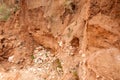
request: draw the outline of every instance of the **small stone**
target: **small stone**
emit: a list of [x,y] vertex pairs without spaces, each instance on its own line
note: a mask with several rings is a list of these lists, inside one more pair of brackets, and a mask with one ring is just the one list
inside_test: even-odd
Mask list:
[[12,57],[11,55],[8,59],[9,62],[15,62],[13,61],[14,57],[14,54]]
[[63,46],[63,42],[61,41],[57,43],[60,45],[58,46],[62,47]]
[[82,54],[83,59],[85,57],[87,56],[84,54]]

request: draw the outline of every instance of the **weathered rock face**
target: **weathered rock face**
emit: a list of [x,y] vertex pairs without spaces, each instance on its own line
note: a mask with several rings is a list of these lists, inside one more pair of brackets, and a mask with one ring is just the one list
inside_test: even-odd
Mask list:
[[[41,45],[45,47],[45,48],[49,48],[55,55],[60,60],[63,71],[63,73],[60,79],[58,80],[120,80],[120,75],[119,77],[120,71],[120,0],[37,0],[33,1],[29,1],[27,2],[28,6],[25,16],[25,18],[20,18],[24,15],[19,14],[21,13],[15,14],[19,16],[18,17],[8,21],[3,28],[4,35],[8,35],[4,38],[0,36],[2,46],[5,42],[7,38],[9,38],[11,31],[13,34],[11,35],[15,36],[17,34],[15,42],[17,43],[17,40],[21,41],[22,45],[16,48],[14,48],[16,52],[10,54],[15,54],[17,53],[18,55],[23,53],[23,52],[19,50],[23,50],[25,52],[20,58],[16,58],[15,62],[16,61],[22,59],[26,59],[26,57],[22,57],[26,55],[31,55],[29,50],[33,51],[34,47],[37,45]],[[10,45],[6,46],[4,47],[8,49],[12,45]],[[10,22],[12,22],[12,26],[9,26]],[[14,45],[16,44],[11,42],[10,44]],[[2,44],[2,39],[5,39],[3,43]],[[0,51],[4,49],[1,47],[1,49]],[[4,54],[0,54],[0,55],[4,56]],[[54,80],[52,79],[46,79],[49,80]],[[15,25],[18,23],[20,25]],[[25,23],[22,20],[24,19]],[[1,35],[3,35],[2,32]],[[10,56],[9,54],[8,57]]]
[[102,79],[102,77],[107,80],[109,79],[118,80],[120,79],[119,75],[116,74],[119,74],[119,69],[120,71],[119,66],[120,68],[119,61],[119,55],[120,57],[119,53],[120,53],[118,49],[114,48],[110,48],[108,49],[102,49],[98,51],[97,51],[89,57],[88,61],[86,62],[88,63],[87,67],[93,71],[95,72],[98,77],[95,78],[99,79],[101,77]]

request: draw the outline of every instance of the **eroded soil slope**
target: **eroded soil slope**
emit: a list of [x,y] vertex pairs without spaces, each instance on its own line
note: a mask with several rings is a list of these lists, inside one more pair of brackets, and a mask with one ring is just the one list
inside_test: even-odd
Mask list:
[[20,9],[14,14],[5,22],[0,22],[0,80],[25,80],[27,79],[32,80],[120,80],[120,75],[119,77],[120,71],[120,0],[36,0],[34,1],[30,0],[26,4],[22,4]]

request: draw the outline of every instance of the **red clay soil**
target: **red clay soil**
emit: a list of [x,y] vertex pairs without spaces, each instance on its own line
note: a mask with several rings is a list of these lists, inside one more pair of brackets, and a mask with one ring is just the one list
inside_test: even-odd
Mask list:
[[[51,57],[57,58],[57,62],[62,69],[61,75],[57,75],[57,78],[52,79],[47,76],[45,80],[120,80],[120,75],[119,77],[120,71],[120,0],[51,0],[45,0],[33,1],[25,2],[25,0],[22,0],[20,10],[14,14],[4,23],[0,22],[0,69],[4,71],[8,71],[10,74],[11,67],[15,66],[20,71],[18,71],[19,75],[23,74],[25,73],[20,70],[24,70],[26,66],[30,66],[35,65],[34,60],[34,52],[37,46],[42,46],[46,50],[50,51],[53,56]],[[26,80],[22,76],[17,76],[17,78],[5,79],[3,80]],[[13,55],[12,63],[10,60]],[[34,79],[34,78],[30,80],[37,80],[38,78]],[[51,67],[57,66],[56,64]],[[39,49],[42,51],[42,48]],[[32,73],[29,75],[33,75]],[[38,79],[42,80],[41,78]],[[54,60],[53,63],[54,65]]]

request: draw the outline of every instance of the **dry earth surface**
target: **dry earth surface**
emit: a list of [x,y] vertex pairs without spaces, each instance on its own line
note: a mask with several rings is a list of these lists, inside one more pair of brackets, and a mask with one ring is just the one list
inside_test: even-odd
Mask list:
[[23,4],[24,0],[21,6],[20,4],[20,9],[15,12],[8,18],[6,22],[1,20],[0,24],[0,80],[120,80],[120,0],[26,0],[28,4]]

